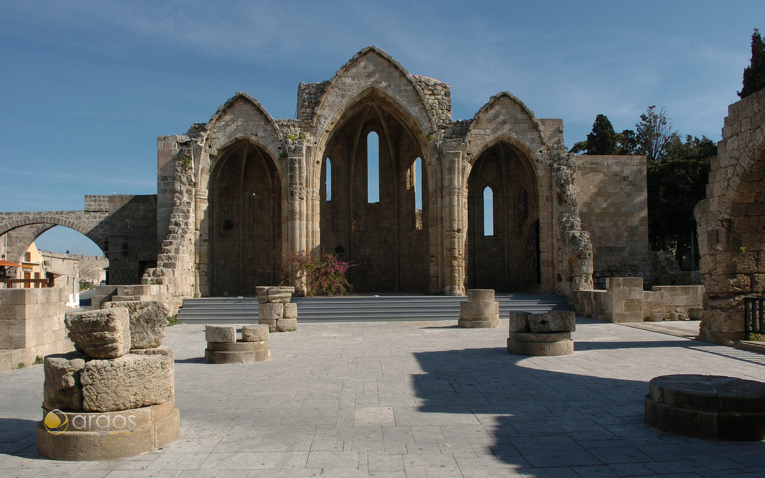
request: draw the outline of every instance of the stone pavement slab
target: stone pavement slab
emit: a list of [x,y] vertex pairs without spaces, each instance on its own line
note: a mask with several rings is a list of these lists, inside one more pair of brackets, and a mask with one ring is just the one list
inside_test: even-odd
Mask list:
[[506,354],[507,319],[499,329],[461,329],[447,322],[330,323],[301,325],[299,331],[270,335],[271,361],[246,364],[212,365],[204,363],[205,333],[202,325],[181,325],[167,328],[164,343],[175,349],[176,404],[181,413],[182,436],[165,449],[124,460],[105,462],[54,462],[35,455],[35,425],[40,418],[44,379],[42,365],[0,373],[0,476],[241,478],[246,477],[445,477],[672,476],[700,477],[765,475],[765,443],[713,442],[668,435],[643,424],[644,400],[650,378],[670,374],[715,374],[765,381],[765,356],[650,331],[577,318],[574,355],[554,357],[524,357]]

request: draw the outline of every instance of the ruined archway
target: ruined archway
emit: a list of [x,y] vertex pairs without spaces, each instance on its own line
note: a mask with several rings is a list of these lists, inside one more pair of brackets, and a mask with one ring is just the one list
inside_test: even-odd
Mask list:
[[[431,281],[429,264],[431,223],[429,190],[430,166],[425,137],[415,121],[401,106],[381,92],[369,90],[352,106],[345,111],[331,135],[322,155],[322,184],[326,184],[326,162],[328,157],[331,164],[331,193],[328,201],[326,188],[321,189],[320,224],[322,253],[341,254],[342,258],[355,264],[349,272],[349,280],[357,291],[390,291],[427,292]],[[377,141],[378,172],[370,171],[370,141]],[[377,177],[379,182],[379,197],[369,198],[368,179]],[[417,181],[415,171],[417,158],[421,159],[421,181]],[[418,186],[423,200],[420,208],[416,203]]]
[[[473,164],[468,180],[468,288],[490,288],[499,291],[523,291],[540,283],[539,250],[539,196],[536,177],[527,157],[516,148],[501,140],[484,151]],[[492,207],[485,203],[485,197],[494,199]],[[484,217],[492,212],[494,217]]]
[[274,160],[261,146],[243,140],[234,143],[220,153],[211,177],[209,236],[211,244],[209,274],[211,295],[255,295],[255,286],[279,284],[282,273],[282,211],[282,194],[281,181]]

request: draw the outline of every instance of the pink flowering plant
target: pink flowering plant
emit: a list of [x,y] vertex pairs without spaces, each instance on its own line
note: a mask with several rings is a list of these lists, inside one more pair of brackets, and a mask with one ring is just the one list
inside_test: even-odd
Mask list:
[[283,254],[285,260],[295,267],[299,275],[305,277],[307,289],[306,295],[324,295],[331,296],[349,294],[352,290],[352,286],[348,281],[345,275],[351,265],[347,262],[338,261],[338,257],[330,254],[323,254],[320,259],[313,254],[302,252]]

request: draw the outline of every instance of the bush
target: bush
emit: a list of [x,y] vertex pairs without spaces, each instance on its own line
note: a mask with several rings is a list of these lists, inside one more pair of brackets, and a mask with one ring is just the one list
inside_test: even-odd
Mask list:
[[344,275],[349,269],[350,263],[339,261],[337,256],[325,254],[319,259],[315,255],[303,252],[290,254],[284,254],[284,259],[296,268],[300,277],[305,277],[307,290],[305,295],[324,295],[331,296],[349,294],[352,290],[352,286]]

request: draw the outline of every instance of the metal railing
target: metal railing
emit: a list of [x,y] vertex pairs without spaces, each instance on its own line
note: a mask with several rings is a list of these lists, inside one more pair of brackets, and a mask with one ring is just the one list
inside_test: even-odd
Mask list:
[[745,305],[745,340],[750,340],[751,334],[765,334],[765,298],[745,298],[744,307]]

